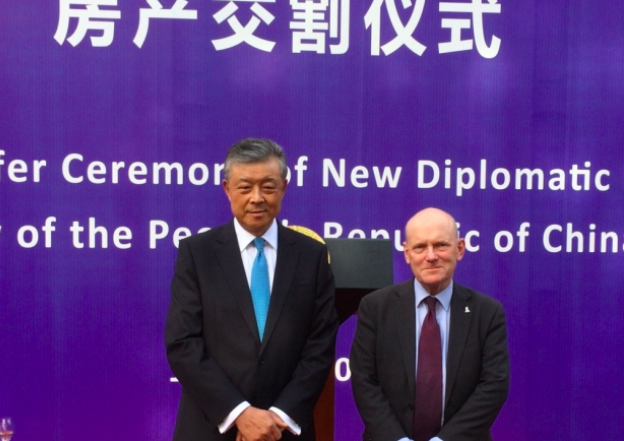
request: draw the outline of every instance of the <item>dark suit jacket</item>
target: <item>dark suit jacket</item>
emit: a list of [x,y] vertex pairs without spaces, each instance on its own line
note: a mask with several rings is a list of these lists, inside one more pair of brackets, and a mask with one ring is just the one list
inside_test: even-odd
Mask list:
[[[368,441],[396,441],[404,437],[412,438],[415,372],[415,304],[414,279],[407,282],[381,289],[365,297],[360,304],[357,329],[350,357],[354,398],[365,425],[364,439]],[[451,305],[449,338],[447,355],[444,424],[438,435],[443,441],[488,441],[492,439],[490,429],[507,397],[509,382],[509,364],[504,309],[498,301],[454,283]]]
[[[321,392],[334,357],[335,338],[338,325],[334,304],[334,279],[328,263],[326,248],[323,244],[278,224],[278,249],[275,273],[264,337],[260,343],[250,292],[241,257],[233,222],[181,241],[171,287],[172,296],[168,313],[165,334],[168,359],[173,372],[183,386],[174,435],[174,441],[235,440],[236,427],[221,435],[216,428],[238,404],[246,400],[253,406],[266,409],[273,405],[285,412],[302,427],[302,434],[298,439],[314,439],[313,408]],[[295,437],[286,430],[283,439]]]

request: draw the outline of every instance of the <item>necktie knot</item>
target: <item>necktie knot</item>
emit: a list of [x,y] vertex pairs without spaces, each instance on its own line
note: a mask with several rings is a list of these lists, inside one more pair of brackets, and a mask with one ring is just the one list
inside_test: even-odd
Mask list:
[[437,301],[436,297],[431,296],[426,297],[424,300],[429,311],[433,312],[435,315],[435,309]]
[[255,238],[253,241],[256,248],[259,253],[263,252],[264,247],[265,243],[263,238]]

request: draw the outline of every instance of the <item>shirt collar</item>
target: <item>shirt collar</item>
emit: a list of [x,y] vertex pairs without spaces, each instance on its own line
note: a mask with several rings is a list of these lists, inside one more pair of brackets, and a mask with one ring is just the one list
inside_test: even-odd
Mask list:
[[[453,280],[451,280],[450,284],[442,291],[435,296],[435,297],[441,304],[445,311],[449,310],[453,289]],[[416,300],[416,306],[418,307],[423,300],[430,295],[422,286],[418,280],[414,279],[414,284]]]
[[[241,253],[251,244],[256,237],[244,229],[240,224],[236,218],[234,218],[234,226],[239,245],[239,249]],[[272,223],[268,230],[261,236],[266,242],[270,246],[276,250],[277,250],[278,236],[278,229],[277,222],[274,218]]]

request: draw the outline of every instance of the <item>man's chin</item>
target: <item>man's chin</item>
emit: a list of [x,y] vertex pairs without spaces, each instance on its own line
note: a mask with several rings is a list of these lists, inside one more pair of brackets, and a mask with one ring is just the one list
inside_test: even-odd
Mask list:
[[433,295],[437,294],[446,288],[450,284],[450,280],[447,280],[443,278],[423,278],[423,280],[419,281],[422,286],[431,294]]
[[440,270],[438,269],[429,269],[431,270],[426,270],[421,273],[423,283],[427,283],[436,284],[441,283],[443,279],[443,275],[442,275]]
[[255,218],[256,217],[246,218],[247,222],[241,224],[245,230],[257,236],[264,234],[268,229],[272,223],[272,219],[270,219],[266,215]]

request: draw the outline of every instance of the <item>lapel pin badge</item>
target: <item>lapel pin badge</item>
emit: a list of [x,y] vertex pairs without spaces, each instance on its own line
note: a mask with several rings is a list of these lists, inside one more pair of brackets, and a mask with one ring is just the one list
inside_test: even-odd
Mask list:
[[465,309],[465,313],[470,313],[470,310],[468,306],[466,306]]

